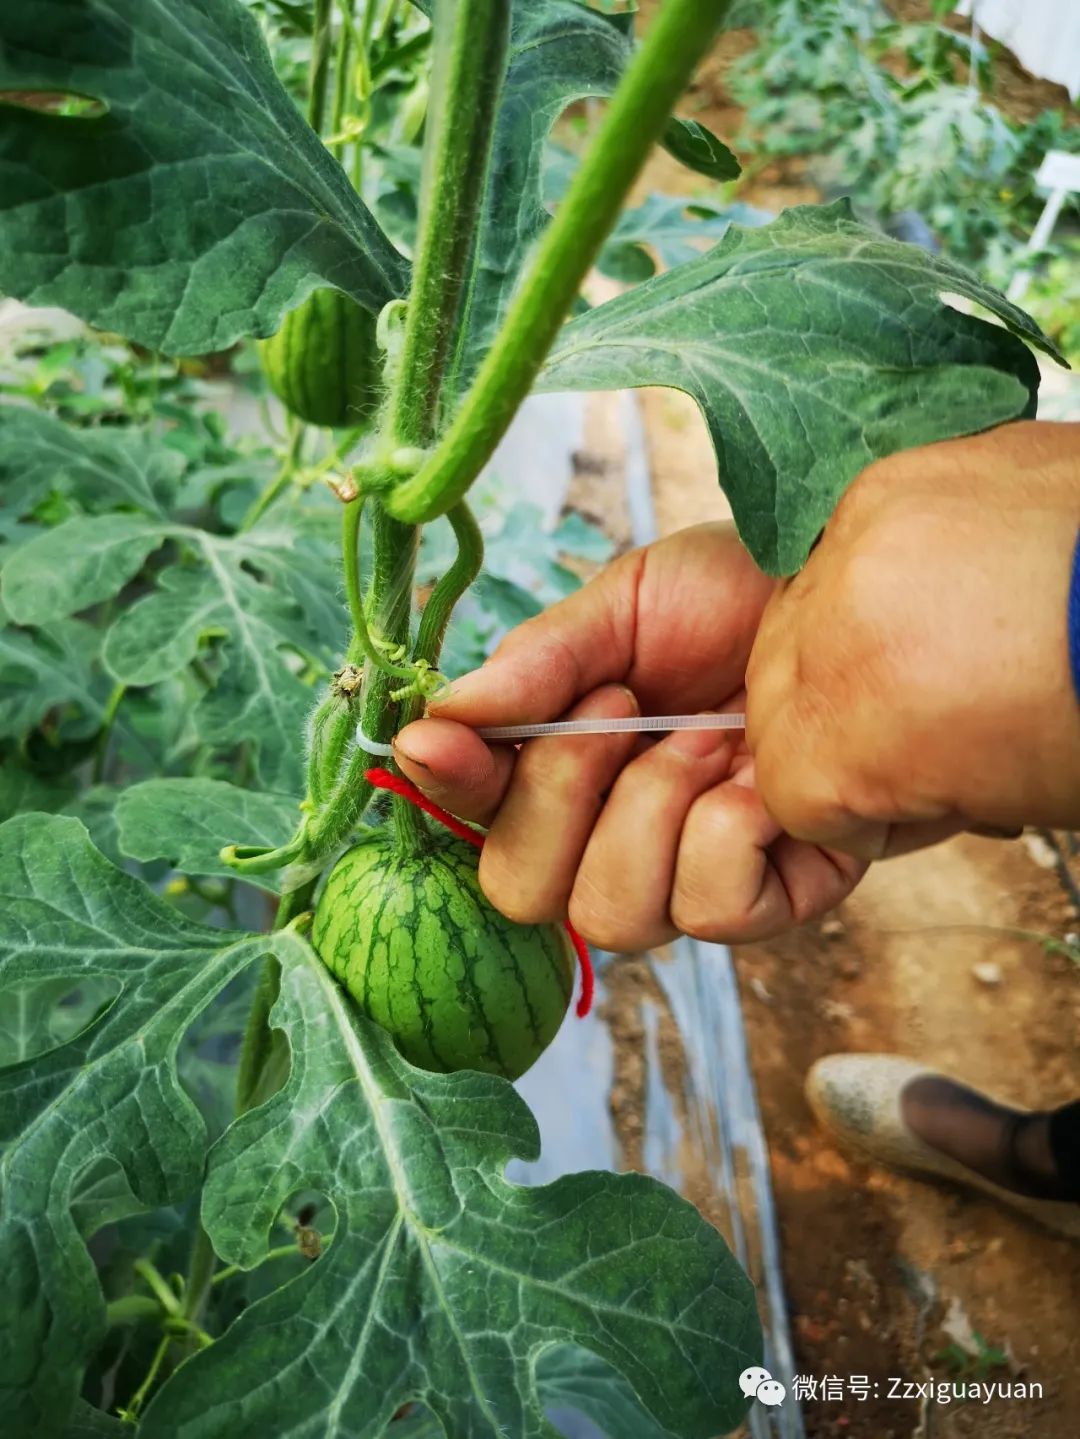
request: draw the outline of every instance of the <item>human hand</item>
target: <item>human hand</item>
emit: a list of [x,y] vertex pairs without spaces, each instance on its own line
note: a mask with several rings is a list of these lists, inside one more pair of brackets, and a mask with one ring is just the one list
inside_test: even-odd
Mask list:
[[588,941],[609,950],[632,951],[664,943],[680,932],[711,940],[735,941],[764,937],[829,910],[847,894],[865,869],[858,861],[788,838],[763,807],[754,785],[752,763],[741,734],[685,731],[651,744],[633,735],[543,738],[514,748],[482,743],[472,727],[586,715],[621,716],[743,708],[745,668],[761,615],[775,584],[755,568],[729,525],[698,527],[619,559],[578,593],[509,634],[487,665],[455,684],[449,698],[429,707],[431,717],[405,728],[394,745],[401,770],[441,806],[491,828],[480,861],[480,882],[494,905],[511,918],[527,923],[569,918]]
[[1080,519],[1080,425],[1023,422],[979,435],[897,454],[866,469],[846,493],[802,573],[776,590],[766,608],[748,669],[748,740],[755,757],[757,786],[770,813],[791,835],[872,859],[920,847],[963,829],[1009,830],[1027,824],[1072,826],[1080,822],[1080,714],[1069,670],[1066,618],[1071,563]]

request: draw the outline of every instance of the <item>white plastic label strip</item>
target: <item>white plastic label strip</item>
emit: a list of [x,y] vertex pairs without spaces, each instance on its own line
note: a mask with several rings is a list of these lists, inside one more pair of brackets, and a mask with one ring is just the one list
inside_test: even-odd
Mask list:
[[[658,733],[689,729],[704,730],[741,730],[745,728],[746,714],[693,714],[689,715],[580,719],[515,725],[478,727],[475,732],[482,739],[499,742],[517,742],[541,737],[623,733]],[[357,743],[365,752],[388,758],[393,752],[392,745],[368,739],[359,725],[356,732]]]

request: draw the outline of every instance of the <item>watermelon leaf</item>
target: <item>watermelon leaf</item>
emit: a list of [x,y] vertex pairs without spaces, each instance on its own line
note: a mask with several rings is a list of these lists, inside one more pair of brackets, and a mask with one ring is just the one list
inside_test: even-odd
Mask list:
[[[287,795],[249,790],[221,781],[202,778],[154,778],[126,788],[114,806],[120,852],[139,861],[164,860],[183,874],[235,878],[235,873],[218,858],[222,848],[231,844],[259,846],[271,849],[282,845],[296,829],[298,813],[295,799]],[[250,882],[275,892],[279,888],[282,876],[276,873],[250,876]]]
[[95,731],[101,721],[108,695],[108,686],[92,666],[102,644],[100,632],[77,620],[60,620],[31,631],[0,627],[0,738],[23,736],[53,709],[74,707],[75,714],[69,714],[65,726],[66,738],[80,738]]
[[11,618],[20,625],[42,625],[79,612],[118,595],[125,585],[141,570],[148,556],[161,546],[172,532],[168,522],[128,512],[93,516],[76,516],[53,528],[44,530],[18,547],[3,566],[3,602]]
[[412,1069],[397,1053],[384,1033],[365,1022],[319,961],[297,962],[295,943],[284,958],[279,998],[270,1022],[287,1034],[294,1061],[290,1078],[272,1099],[235,1121],[211,1151],[201,1214],[215,1249],[225,1261],[249,1269],[266,1256],[275,1219],[295,1191],[323,1191],[337,1214],[332,1240],[304,1274],[250,1306],[216,1343],[190,1360],[164,1385],[144,1416],[141,1439],[209,1438],[230,1429],[272,1432],[283,1439],[317,1431],[375,1439],[403,1404],[417,1400],[429,1408],[449,1436],[539,1436],[551,1433],[542,1418],[534,1366],[551,1346],[575,1344],[618,1368],[646,1408],[685,1437],[701,1439],[735,1426],[745,1411],[736,1376],[759,1357],[759,1328],[752,1288],[716,1231],[685,1201],[652,1179],[636,1174],[584,1173],[536,1189],[509,1184],[502,1173],[511,1157],[536,1158],[540,1139],[531,1113],[506,1081],[479,1073],[434,1074]]
[[[540,388],[554,391],[664,385],[689,392],[703,410],[717,454],[720,476],[742,538],[757,562],[771,574],[789,574],[800,568],[844,489],[868,463],[898,450],[981,430],[1034,412],[1039,376],[1035,358],[1018,337],[1056,354],[1029,317],[960,266],[888,238],[857,223],[847,200],[832,205],[795,207],[767,226],[747,230],[735,225],[712,250],[571,321],[562,332],[542,372]],[[950,291],[982,305],[1005,322],[1008,329],[957,311],[941,300]]]
[[[163,681],[196,661],[209,636],[225,640],[224,664],[193,714],[203,740],[223,746],[250,741],[264,785],[282,792],[299,791],[301,761],[295,738],[302,731],[313,693],[297,672],[296,656],[331,671],[344,644],[344,610],[337,596],[335,575],[301,529],[267,520],[253,529],[230,537],[157,518],[126,513],[75,517],[15,548],[2,573],[2,595],[11,618],[21,625],[47,626],[114,596],[140,571],[147,557],[170,540],[178,548],[176,560],[159,573],[157,588],[124,608],[106,633],[102,659],[115,681],[140,688]],[[26,637],[7,631],[2,640],[5,650],[31,647]],[[62,670],[52,684],[70,684]],[[43,699],[40,689],[31,696],[36,704]]]
[[[547,1412],[561,1432],[578,1433],[578,1426],[571,1427],[573,1418],[580,1415],[590,1420],[610,1439],[672,1439],[671,1431],[661,1427],[642,1408],[629,1384],[617,1371],[585,1351],[567,1346],[550,1350],[541,1357],[537,1365],[537,1386]],[[443,1430],[438,1420],[428,1412],[418,1411],[393,1425],[392,1439],[443,1439]]]
[[664,133],[661,142],[664,148],[690,170],[720,182],[727,182],[738,178],[741,173],[741,165],[733,152],[697,120],[673,117]]
[[[102,1332],[105,1307],[75,1214],[86,1180],[115,1174],[107,1207],[82,1205],[81,1212],[92,1229],[108,1218],[173,1203],[196,1190],[206,1150],[204,1124],[176,1078],[176,1053],[184,1032],[228,981],[265,953],[306,955],[306,946],[289,934],[267,937],[231,934],[192,923],[155,896],[143,883],[116,869],[94,849],[82,825],[72,818],[33,814],[15,817],[0,828],[0,1003],[21,994],[23,1015],[33,1015],[33,1032],[20,1031],[20,1049],[38,1058],[0,1069],[0,1250],[6,1283],[0,1301],[0,1381],[6,1423],[13,1433],[55,1433],[73,1407],[82,1369]],[[56,995],[75,986],[103,987],[115,995],[78,1034],[57,1045],[50,1005],[27,1002],[39,985]]]
[[[744,1412],[736,1375],[761,1355],[753,1290],[718,1234],[685,1200],[640,1174],[579,1174],[538,1189],[511,1185],[502,1176],[507,1160],[540,1152],[535,1121],[507,1082],[474,1073],[431,1075],[406,1065],[384,1034],[362,1019],[304,940],[289,929],[268,937],[227,933],[186,919],[98,853],[77,820],[25,814],[0,828],[0,997],[21,997],[17,1053],[39,1057],[0,1069],[3,1202],[0,1212],[0,1255],[10,1281],[0,1306],[0,1366],[14,1432],[56,1432],[74,1405],[81,1373],[101,1333],[104,1307],[85,1242],[102,1221],[179,1202],[199,1184],[206,1139],[204,1123],[178,1081],[177,1052],[183,1037],[229,982],[265,953],[280,964],[280,995],[270,1020],[288,1036],[293,1068],[282,1090],[232,1124],[210,1152],[202,1219],[223,1261],[251,1269],[265,1256],[278,1211],[297,1190],[323,1190],[334,1205],[336,1227],[317,1264],[248,1308],[215,1343],[175,1372],[144,1415],[143,1439],[220,1434],[232,1421],[284,1437],[309,1431],[313,1423],[362,1438],[379,1434],[402,1403],[421,1400],[451,1435],[545,1434],[534,1371],[541,1355],[556,1346],[574,1345],[618,1368],[640,1402],[660,1420],[700,1439],[735,1424]],[[71,986],[106,987],[110,999],[58,1033],[50,1004]],[[296,1383],[297,1372],[319,1373],[319,1386]]]
[[6,5],[0,13],[0,91],[83,97],[95,103],[81,114],[64,116],[12,103],[0,105],[0,160],[5,186],[0,208],[0,292],[38,305],[59,304],[87,321],[167,354],[200,354],[225,348],[244,335],[268,336],[284,313],[320,282],[341,288],[373,312],[406,290],[408,267],[353,190],[341,168],[303,119],[276,76],[256,19],[239,0],[175,0],[167,6],[136,0],[42,0],[31,5]]
[[37,410],[7,406],[0,410],[0,483],[7,519],[16,519],[32,511],[44,496],[54,490],[75,498],[92,512],[116,505],[127,505],[146,513],[162,515],[174,497],[183,465],[182,457],[139,429],[79,430],[53,416]]

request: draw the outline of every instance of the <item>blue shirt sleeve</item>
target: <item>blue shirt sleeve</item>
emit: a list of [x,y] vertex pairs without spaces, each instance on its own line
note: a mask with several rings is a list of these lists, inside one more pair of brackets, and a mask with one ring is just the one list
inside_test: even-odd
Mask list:
[[1075,692],[1080,700],[1080,534],[1074,551],[1068,602],[1068,641],[1071,672]]

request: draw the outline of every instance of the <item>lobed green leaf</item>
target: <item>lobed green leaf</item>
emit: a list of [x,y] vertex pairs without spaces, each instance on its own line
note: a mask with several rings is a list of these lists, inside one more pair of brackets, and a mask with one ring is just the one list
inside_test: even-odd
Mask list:
[[[662,384],[690,393],[702,409],[716,450],[720,477],[742,537],[757,562],[771,574],[790,574],[800,567],[844,490],[867,464],[894,451],[978,431],[1034,412],[1039,379],[1035,358],[1021,339],[1055,353],[1027,315],[959,266],[857,224],[848,202],[795,208],[761,229],[733,226],[714,249],[569,322],[542,372],[540,389],[606,389]],[[956,293],[990,310],[1006,327],[961,312],[942,301],[944,293]]]
[[[297,827],[298,811],[295,799],[287,795],[247,790],[223,781],[197,778],[153,778],[125,789],[115,807],[120,852],[141,862],[164,860],[180,872],[196,876],[236,877],[236,871],[221,862],[220,849],[231,844],[262,846],[271,849],[283,845]],[[250,882],[275,892],[281,884],[281,874],[250,876]]]
[[[50,414],[26,408],[7,406],[0,408],[0,489],[8,518],[18,518],[30,512],[50,492],[59,491],[74,498],[90,512],[124,504],[149,514],[162,514],[174,496],[183,466],[183,458],[143,431],[127,429],[76,429]],[[3,110],[0,106],[0,133],[3,127]]]
[[[50,1048],[53,1032],[19,1034],[24,1051],[47,1050],[0,1071],[0,1244],[5,1282],[0,1299],[0,1383],[7,1432],[15,1436],[56,1433],[74,1404],[82,1368],[102,1331],[105,1309],[84,1238],[74,1216],[88,1179],[116,1176],[104,1204],[83,1205],[83,1223],[95,1228],[106,1218],[172,1203],[195,1190],[202,1170],[205,1141],[204,1124],[176,1078],[176,1052],[184,1031],[226,982],[260,955],[295,941],[229,934],[192,924],[98,854],[76,819],[24,814],[0,826],[0,1003],[17,993],[24,1010],[36,986],[104,986],[116,995],[76,1036]],[[36,1026],[44,1024],[45,1007],[39,1005]]]
[[[335,576],[301,527],[283,529],[269,519],[255,529],[230,537],[139,514],[79,515],[15,548],[2,573],[2,595],[10,616],[19,624],[49,626],[52,634],[74,625],[66,617],[117,595],[141,571],[148,556],[170,540],[179,548],[176,560],[159,573],[156,588],[125,607],[106,632],[102,654],[106,668],[122,685],[142,687],[162,682],[192,664],[209,639],[225,640],[224,667],[196,707],[197,728],[208,742],[229,746],[250,741],[263,783],[282,792],[300,788],[300,757],[296,740],[303,728],[313,693],[298,672],[308,660],[329,671],[344,642],[344,609],[338,598]],[[0,630],[0,660],[16,666],[24,653],[40,679],[36,689],[23,695],[7,723],[14,734],[27,720],[26,705],[32,701],[36,713],[68,695],[72,675],[48,665],[41,653],[41,638]]]
[[0,738],[22,738],[53,710],[70,712],[64,730],[64,738],[83,738],[97,729],[103,716],[109,687],[94,664],[100,649],[101,634],[81,621],[65,619],[52,622],[32,632],[9,627],[0,628]]
[[[287,1036],[293,1064],[285,1087],[234,1123],[211,1150],[202,1219],[221,1258],[248,1269],[264,1258],[279,1211],[296,1191],[323,1190],[337,1214],[332,1241],[302,1275],[249,1306],[215,1343],[176,1370],[147,1410],[139,1430],[144,1439],[237,1433],[381,1435],[400,1405],[419,1400],[455,1439],[547,1435],[536,1375],[549,1351],[572,1345],[621,1371],[623,1413],[639,1405],[684,1439],[701,1439],[737,1424],[744,1412],[736,1375],[761,1355],[753,1290],[715,1230],[671,1190],[638,1174],[581,1174],[537,1189],[512,1185],[502,1175],[508,1159],[537,1157],[536,1122],[508,1084],[491,1076],[423,1074],[404,1063],[385,1035],[361,1019],[307,944],[291,931],[263,937],[225,933],[191,922],[103,858],[72,819],[31,814],[0,827],[0,998],[19,997],[16,1053],[37,1055],[0,1068],[0,1261],[7,1281],[0,1302],[0,1371],[7,1431],[16,1437],[59,1432],[75,1407],[81,1373],[101,1335],[105,1307],[84,1241],[104,1221],[173,1204],[197,1187],[203,1167],[205,1126],[178,1080],[177,1053],[183,1037],[229,982],[265,953],[280,963],[281,985],[271,1022]],[[109,994],[77,1027],[56,1028],[49,1005],[69,984]],[[92,1432],[97,1419],[77,1409],[71,1432]]]
[[99,328],[114,330],[165,354],[200,354],[225,348],[242,336],[273,334],[283,314],[320,283],[336,286],[374,312],[407,289],[407,267],[352,188],[344,172],[305,122],[276,76],[256,18],[237,0],[174,0],[167,5],[135,0],[37,0],[0,10],[0,92],[79,96],[96,103],[71,116],[0,102],[0,291],[36,305],[59,304]]
[[322,1190],[337,1212],[332,1242],[304,1275],[249,1307],[220,1340],[179,1369],[145,1414],[142,1439],[208,1439],[226,1432],[272,1432],[281,1439],[316,1433],[347,1433],[354,1439],[376,1439],[402,1404],[421,1401],[454,1439],[549,1436],[537,1392],[536,1363],[553,1346],[577,1345],[620,1369],[643,1406],[685,1439],[703,1439],[737,1424],[745,1412],[736,1377],[761,1352],[753,1290],[717,1232],[685,1201],[655,1181],[637,1174],[585,1173],[536,1188],[513,1186],[502,1175],[508,1159],[537,1157],[540,1142],[532,1116],[506,1081],[476,1073],[432,1074],[410,1068],[383,1033],[364,1021],[321,965],[286,964],[271,1023],[287,1032],[294,1061],[289,1081],[271,1100],[236,1121],[211,1151],[202,1219],[221,1258],[249,1269],[266,1254],[274,1219],[295,1191]]

